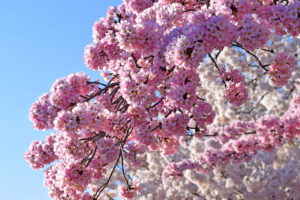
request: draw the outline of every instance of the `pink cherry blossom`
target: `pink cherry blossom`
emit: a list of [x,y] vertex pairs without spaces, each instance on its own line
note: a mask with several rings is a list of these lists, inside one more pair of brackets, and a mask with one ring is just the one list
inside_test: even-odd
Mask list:
[[[257,170],[263,168],[259,163],[276,162],[269,170],[265,169],[265,175],[275,170],[282,174],[291,173],[297,174],[298,165],[286,169],[275,156],[264,162],[257,162],[261,154],[275,155],[275,151],[288,144],[294,144],[300,133],[299,66],[298,60],[299,34],[299,1],[245,0],[125,0],[119,7],[109,7],[105,17],[99,19],[93,26],[93,40],[85,47],[83,61],[88,68],[101,74],[105,81],[93,80],[82,72],[74,73],[55,81],[49,92],[41,96],[30,108],[29,117],[37,130],[54,129],[55,133],[47,136],[45,141],[33,141],[24,157],[33,169],[41,169],[48,165],[44,172],[45,178],[44,184],[48,189],[50,197],[54,199],[77,199],[92,200],[109,198],[140,199],[184,199],[205,198],[198,194],[200,192],[210,199],[259,199],[248,191],[271,193],[263,196],[282,199],[299,199],[290,188],[297,188],[296,182],[291,175],[251,180],[247,177],[257,177]],[[254,159],[256,163],[249,171],[248,175],[238,175]],[[296,162],[297,154],[289,156],[291,163]],[[248,182],[256,183],[248,187],[239,188]],[[210,176],[219,172],[223,177]],[[154,180],[150,185],[143,183]],[[232,172],[227,177],[225,171]],[[134,179],[139,176],[139,183]],[[119,187],[119,194],[115,193]]]

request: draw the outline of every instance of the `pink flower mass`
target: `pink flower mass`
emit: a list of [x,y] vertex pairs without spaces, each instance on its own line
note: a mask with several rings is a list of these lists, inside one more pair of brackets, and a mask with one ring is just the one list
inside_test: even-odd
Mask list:
[[[94,81],[82,72],[72,74],[56,80],[48,93],[43,94],[30,108],[29,117],[36,130],[54,130],[44,141],[33,141],[24,157],[33,169],[42,169],[46,167],[44,184],[48,189],[50,197],[57,200],[78,199],[88,200],[122,198],[129,199],[299,199],[299,176],[292,176],[294,168],[300,168],[297,159],[291,157],[274,168],[265,164],[261,171],[275,174],[270,181],[262,183],[266,189],[259,190],[260,198],[250,194],[260,176],[258,166],[250,163],[275,162],[279,157],[273,156],[272,161],[260,160],[263,155],[273,155],[289,144],[296,146],[300,135],[300,89],[299,85],[300,71],[299,62],[300,2],[296,0],[283,1],[271,0],[214,0],[208,1],[186,0],[125,0],[119,7],[110,7],[106,16],[95,23],[93,29],[93,42],[87,45],[84,51],[84,62],[89,69],[102,73],[106,82]],[[248,169],[248,176],[237,170]],[[271,181],[281,179],[279,186]],[[296,162],[291,170],[286,169]],[[241,169],[231,167],[240,165]],[[279,169],[287,170],[279,173]]]

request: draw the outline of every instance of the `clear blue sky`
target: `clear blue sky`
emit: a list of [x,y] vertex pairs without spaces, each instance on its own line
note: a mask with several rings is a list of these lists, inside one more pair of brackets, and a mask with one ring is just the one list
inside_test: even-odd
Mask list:
[[1,1],[0,8],[0,65],[1,69],[0,88],[1,93],[0,104],[0,123],[1,127],[0,154],[0,200],[48,200],[47,190],[43,185],[43,178],[42,171],[33,171],[23,159],[24,152],[26,152],[32,140],[43,140],[47,133],[34,130],[31,123],[28,119],[28,112],[31,105],[42,94],[48,91],[53,83],[57,78],[65,76],[73,72],[84,71],[96,78],[99,73],[90,71],[83,65],[83,51],[85,46],[92,41],[92,27],[95,21],[104,16],[109,5],[118,5],[122,0],[65,0],[61,1],[57,0],[26,0],[8,1]]

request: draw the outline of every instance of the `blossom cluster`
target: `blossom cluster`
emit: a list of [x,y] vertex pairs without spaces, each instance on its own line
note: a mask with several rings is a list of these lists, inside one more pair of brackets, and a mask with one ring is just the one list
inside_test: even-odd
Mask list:
[[222,69],[221,74],[221,78],[225,83],[226,81],[226,92],[225,96],[229,101],[231,103],[237,106],[238,106],[242,105],[246,100],[247,102],[248,94],[246,87],[245,89],[244,79],[240,71],[236,69],[229,72],[226,72],[225,69]]
[[58,158],[54,151],[53,146],[53,145],[55,141],[53,137],[55,136],[54,134],[52,135],[47,137],[45,142],[39,141],[33,141],[30,146],[29,149],[29,151],[25,153],[24,157],[26,161],[30,164],[33,169],[40,169],[44,167],[45,165],[49,164],[58,159]]
[[292,71],[296,66],[296,60],[292,57],[288,55],[285,53],[280,53],[276,55],[276,56],[273,60],[272,64],[270,67],[270,71],[269,69],[268,74],[272,77],[272,81],[273,81],[275,85],[280,86],[287,84],[288,80],[291,76]]
[[[40,169],[48,164],[52,165],[45,170],[45,185],[49,190],[49,195],[54,199],[93,199],[106,198],[100,194],[108,188],[117,189],[111,185],[111,179],[115,178],[123,184],[119,190],[121,197],[129,199],[144,192],[142,187],[127,173],[132,169],[142,167],[152,152],[159,152],[164,159],[175,155],[182,150],[182,146],[188,146],[190,140],[212,137],[213,144],[193,157],[183,156],[175,160],[167,160],[165,169],[160,171],[161,177],[167,182],[170,176],[183,179],[185,172],[193,169],[204,174],[210,173],[218,167],[249,161],[261,151],[271,151],[300,136],[299,97],[291,95],[295,90],[299,90],[296,79],[299,75],[295,57],[297,48],[286,53],[275,49],[276,44],[268,45],[280,40],[284,34],[289,33],[296,37],[299,33],[299,1],[291,1],[286,5],[277,1],[227,0],[198,1],[194,0],[125,0],[118,8],[110,7],[105,18],[101,18],[93,27],[93,42],[85,47],[84,62],[91,70],[100,71],[108,82],[90,81],[89,77],[83,73],[75,73],[55,81],[50,92],[43,95],[31,107],[29,116],[35,128],[40,130],[55,129],[56,133],[46,138],[45,142],[33,142],[24,157],[34,169]],[[275,94],[273,86],[268,83],[270,79],[276,86],[284,86],[281,92]],[[279,34],[269,40],[272,34]],[[162,194],[158,199],[165,199]],[[112,175],[119,173],[117,177]]]
[[60,109],[67,109],[70,105],[78,103],[81,99],[80,95],[86,95],[90,92],[93,91],[94,87],[93,84],[88,84],[89,79],[88,75],[87,77],[84,73],[75,73],[77,74],[72,74],[65,78],[60,79],[56,80],[51,89],[51,94],[49,97],[51,105],[52,105]]
[[[265,151],[272,151],[277,146],[281,146],[287,141],[289,141],[300,135],[300,123],[299,112],[300,114],[299,105],[299,96],[295,96],[293,103],[294,102],[281,119],[271,116],[266,116],[262,117],[255,122],[243,122],[245,123],[236,122],[231,126],[232,128],[226,127],[222,135],[226,136],[233,139],[224,144],[221,149],[211,148],[207,149],[202,153],[200,154],[197,162],[187,161],[175,163],[170,162],[165,169],[163,177],[165,178],[169,176],[179,177],[182,176],[183,171],[189,169],[195,169],[203,173],[207,173],[213,170],[217,165],[222,166],[227,166],[230,162],[235,163],[239,163],[242,161],[250,161],[255,154],[262,150]],[[293,123],[293,129],[290,131],[290,124]],[[237,136],[245,136],[243,137],[233,138]]]
[[34,123],[34,128],[41,130],[52,129],[54,126],[53,122],[57,115],[58,108],[54,107],[50,102],[49,95],[50,94],[46,93],[40,97],[39,100],[34,103],[30,109],[29,115],[29,119]]
[[[236,48],[225,48],[220,54],[217,61],[218,65],[234,66],[245,73],[244,78],[251,102],[245,102],[241,107],[229,106],[225,103],[220,91],[224,88],[223,84],[214,82],[220,75],[211,60],[207,60],[199,67],[202,88],[199,92],[206,94],[206,100],[212,105],[216,115],[213,124],[209,126],[204,139],[199,139],[190,135],[180,136],[180,146],[175,154],[163,157],[160,152],[147,152],[138,158],[141,162],[139,167],[128,167],[129,172],[137,179],[143,189],[134,199],[222,199],[283,199],[300,198],[298,190],[299,186],[299,170],[300,163],[299,140],[296,135],[296,120],[292,120],[291,115],[297,114],[297,109],[291,109],[286,114],[282,115],[289,107],[299,100],[299,98],[290,99],[295,92],[299,93],[291,82],[299,86],[300,66],[296,66],[288,83],[279,90],[275,90],[269,75],[265,77],[264,69],[249,66],[249,62],[253,63],[256,59],[251,55],[245,54]],[[225,165],[216,165],[210,170],[203,173],[194,169],[190,170],[179,167],[183,159],[198,165],[198,157],[207,149],[216,149],[212,153],[221,148],[228,142],[244,137],[258,135],[254,132],[256,123],[250,123],[266,114],[275,119],[274,116],[280,116],[281,122],[285,125],[284,138],[282,146],[275,146],[267,151],[259,151],[249,159],[245,159],[240,162],[229,162]],[[299,56],[300,39],[296,38],[282,37],[273,34],[271,43],[264,48],[271,49],[276,53],[263,50],[256,50],[255,54],[264,63],[271,63],[277,52],[284,52],[294,56],[296,60]],[[168,171],[181,175],[174,179],[175,175],[161,180],[160,174],[168,175]],[[237,144],[248,144],[241,141],[234,144],[235,150],[246,148]],[[263,117],[262,121],[266,121],[269,117]],[[142,169],[141,166],[148,166]],[[165,170],[168,166],[170,170]]]

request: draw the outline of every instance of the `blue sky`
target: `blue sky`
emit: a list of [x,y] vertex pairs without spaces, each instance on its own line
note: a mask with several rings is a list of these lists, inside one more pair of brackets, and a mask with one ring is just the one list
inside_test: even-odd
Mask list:
[[39,96],[48,91],[53,83],[57,78],[62,77],[74,72],[84,71],[96,78],[99,73],[88,70],[83,63],[83,51],[85,46],[92,41],[92,27],[95,21],[101,17],[105,16],[108,6],[121,4],[121,0],[111,0],[107,1],[99,0],[66,0],[60,1],[56,0],[48,1],[29,0],[25,1],[21,0],[15,1],[10,1],[2,1],[0,5],[0,67],[1,71],[0,86],[1,95],[0,102],[0,123],[1,127],[0,154],[0,199],[7,200],[48,200],[47,189],[42,185],[43,179],[42,171],[33,171],[23,159],[24,154],[33,140],[43,140],[48,133],[37,131],[32,128],[32,124],[28,119],[28,111],[32,104]]

